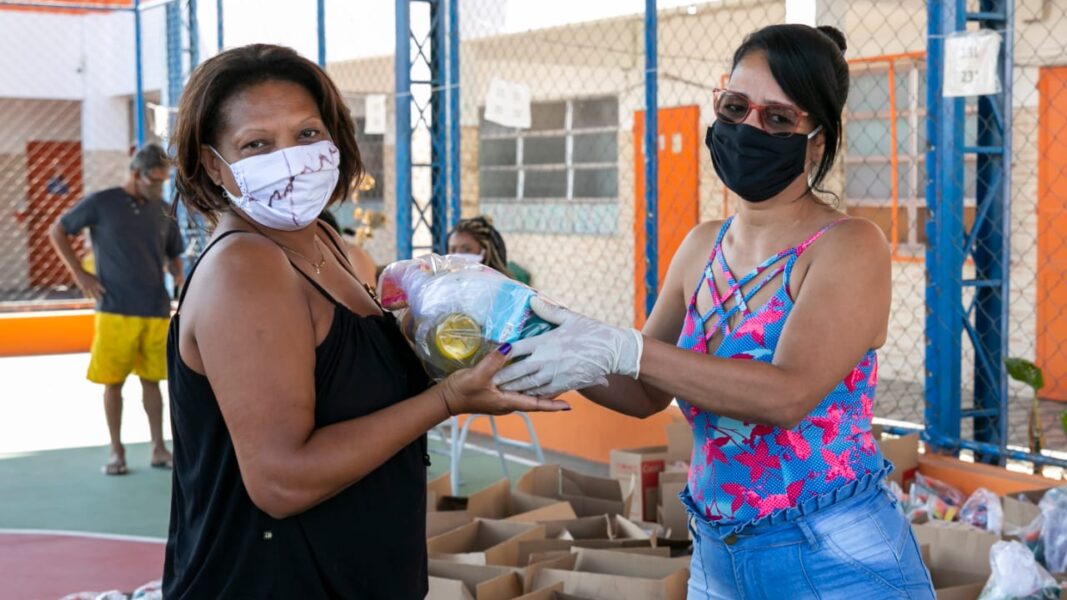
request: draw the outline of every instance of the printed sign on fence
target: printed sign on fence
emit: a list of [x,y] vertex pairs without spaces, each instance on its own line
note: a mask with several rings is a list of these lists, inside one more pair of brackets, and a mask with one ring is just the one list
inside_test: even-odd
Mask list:
[[375,94],[377,95],[368,95],[365,99],[365,120],[363,133],[366,135],[381,135],[386,133],[386,95]]
[[1002,39],[999,33],[989,30],[972,32],[959,32],[945,37],[944,83],[943,97],[975,96],[995,94],[1001,92],[1001,83],[998,71],[998,57]]
[[531,94],[527,85],[494,78],[490,80],[485,106],[485,119],[503,126],[523,129],[531,127],[531,120],[530,102]]

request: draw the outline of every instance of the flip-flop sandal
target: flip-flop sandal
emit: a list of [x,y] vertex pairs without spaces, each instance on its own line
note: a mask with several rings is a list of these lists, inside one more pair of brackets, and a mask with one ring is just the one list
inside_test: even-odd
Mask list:
[[161,461],[151,462],[150,465],[151,467],[160,469],[173,470],[173,460],[168,460],[166,461]]
[[128,472],[127,466],[125,462],[111,462],[102,467],[103,474],[110,476],[126,475]]

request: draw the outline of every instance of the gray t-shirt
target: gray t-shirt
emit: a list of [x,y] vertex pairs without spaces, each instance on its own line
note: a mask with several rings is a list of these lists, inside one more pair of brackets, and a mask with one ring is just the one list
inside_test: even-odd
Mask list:
[[130,316],[155,317],[169,317],[170,303],[165,289],[163,268],[167,259],[179,256],[185,248],[177,224],[167,213],[167,206],[161,201],[138,202],[119,186],[94,193],[84,198],[60,218],[61,227],[71,236],[87,227],[90,231],[97,275],[105,291],[97,306],[97,311]]

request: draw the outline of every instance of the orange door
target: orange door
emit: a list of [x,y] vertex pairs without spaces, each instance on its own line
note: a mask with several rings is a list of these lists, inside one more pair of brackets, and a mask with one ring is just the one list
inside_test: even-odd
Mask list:
[[1038,193],[1037,315],[1036,363],[1043,369],[1045,385],[1041,396],[1067,402],[1067,67],[1042,68],[1040,78]]
[[27,168],[27,205],[26,220],[28,243],[29,284],[36,288],[49,288],[59,285],[73,286],[74,282],[51,246],[48,232],[51,224],[83,196],[81,147],[79,142],[63,141],[29,141],[26,146]]
[[[699,161],[702,138],[699,128],[699,106],[683,106],[659,109],[658,114],[659,143],[658,156],[658,280],[661,287],[670,262],[684,238],[697,223],[699,210]],[[634,113],[634,160],[636,207],[634,224],[635,242],[634,252],[635,262],[635,325],[640,328],[645,323],[645,277],[646,269],[645,180],[643,146],[644,136],[644,111]]]

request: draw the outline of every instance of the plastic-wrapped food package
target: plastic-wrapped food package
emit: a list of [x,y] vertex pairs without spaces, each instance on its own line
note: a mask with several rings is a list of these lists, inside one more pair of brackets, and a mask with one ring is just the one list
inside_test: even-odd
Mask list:
[[1038,504],[1039,508],[1044,512],[1050,509],[1055,508],[1067,510],[1067,487],[1059,487],[1047,490]]
[[1067,571],[1067,509],[1061,508],[1049,508],[1042,513],[1043,521],[1040,534],[1044,563],[1052,573],[1061,573]]
[[998,541],[990,549],[990,562],[992,573],[978,600],[1051,600],[1059,598],[1060,586],[1048,572],[1038,564],[1030,550],[1019,542],[1010,542]]
[[905,514],[909,520],[913,521],[924,515],[933,520],[954,521],[964,500],[962,493],[952,486],[933,478],[925,477],[920,473],[916,477],[911,486]]
[[999,496],[984,488],[978,488],[963,505],[959,513],[959,520],[977,527],[991,532],[997,535],[1001,534],[1003,522],[1003,509]]
[[481,358],[501,345],[537,335],[551,329],[552,325],[537,317],[530,309],[530,301],[537,294],[534,290],[490,268],[466,258],[431,254],[412,260],[399,261],[388,266],[381,275],[378,290],[383,306],[393,312],[402,312],[403,330],[432,377],[440,379],[458,370],[474,366]]

